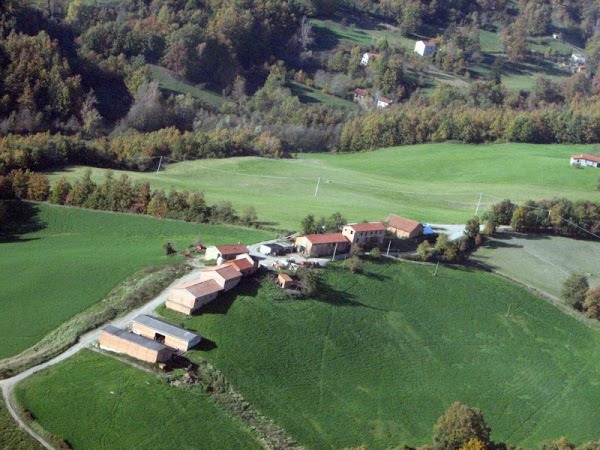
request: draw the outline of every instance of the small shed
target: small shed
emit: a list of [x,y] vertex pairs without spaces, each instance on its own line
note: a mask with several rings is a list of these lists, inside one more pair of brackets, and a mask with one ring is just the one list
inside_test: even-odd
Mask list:
[[201,336],[192,332],[173,325],[148,315],[139,315],[133,320],[132,327],[132,332],[139,335],[178,350],[184,352],[197,345],[201,340]]
[[109,325],[102,330],[99,341],[99,345],[103,349],[130,356],[139,360],[151,363],[158,363],[165,362],[171,359],[173,351],[163,344],[124,330]]
[[278,278],[277,282],[279,287],[283,289],[289,289],[293,287],[295,287],[295,282],[293,278],[289,275],[284,273],[278,275]]

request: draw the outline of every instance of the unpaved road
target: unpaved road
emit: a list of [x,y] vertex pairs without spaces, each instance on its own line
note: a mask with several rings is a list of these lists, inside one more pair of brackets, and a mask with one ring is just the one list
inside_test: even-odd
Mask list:
[[8,410],[18,425],[49,450],[54,448],[26,424],[17,414],[14,405],[13,391],[16,384],[29,376],[46,368],[54,365],[68,358],[99,339],[101,329],[109,325],[121,328],[127,327],[134,318],[140,314],[150,314],[167,299],[169,290],[175,285],[192,280],[198,277],[203,267],[200,267],[173,282],[156,297],[149,302],[125,315],[105,324],[100,327],[81,336],[76,344],[64,352],[52,359],[46,362],[28,369],[13,377],[6,379],[0,381],[0,386]]

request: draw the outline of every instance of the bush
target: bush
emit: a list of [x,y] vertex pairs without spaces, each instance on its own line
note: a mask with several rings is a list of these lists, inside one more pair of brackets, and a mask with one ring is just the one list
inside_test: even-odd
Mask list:
[[357,256],[353,256],[351,257],[345,261],[345,265],[351,272],[356,273],[362,271],[363,263],[361,259]]
[[175,254],[176,252],[176,251],[170,242],[167,243],[162,246],[167,256],[171,256]]
[[564,302],[569,306],[575,309],[580,310],[586,297],[586,293],[589,289],[589,284],[587,279],[583,274],[572,273],[565,281],[562,286],[561,297]]
[[380,259],[382,255],[381,251],[378,247],[374,247],[370,252],[370,256],[374,259]]

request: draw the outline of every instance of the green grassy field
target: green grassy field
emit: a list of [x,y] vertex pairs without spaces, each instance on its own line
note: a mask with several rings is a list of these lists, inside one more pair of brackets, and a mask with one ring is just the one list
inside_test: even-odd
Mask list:
[[171,321],[192,328],[214,343],[211,352],[188,351],[188,358],[205,357],[216,365],[250,402],[310,448],[338,448],[365,445],[369,448],[391,448],[404,443],[417,446],[431,441],[433,423],[455,400],[481,408],[493,430],[492,438],[531,449],[544,440],[566,436],[577,444],[599,438],[600,417],[596,413],[600,395],[600,334],[519,287],[485,272],[441,267],[434,278],[433,267],[401,263],[366,264],[364,274],[358,276],[343,269],[325,270],[329,287],[322,290],[320,300],[283,299],[274,284],[253,285],[249,283],[206,308],[200,316],[189,318],[165,309],[160,310]]
[[137,270],[147,266],[163,264],[173,260],[163,255],[162,244],[172,242],[177,250],[182,250],[201,236],[204,244],[234,242],[253,242],[272,236],[267,233],[235,227],[202,225],[155,219],[146,217],[81,210],[47,205],[32,205],[35,215],[30,231],[11,241],[0,242],[0,303],[3,313],[0,318],[0,327],[4,335],[0,345],[0,358],[11,356],[33,345],[47,333],[72,316],[104,298],[116,285]]
[[157,378],[106,356],[97,354],[86,350],[54,367],[25,380],[16,387],[16,394],[18,399],[49,432],[67,440],[73,447],[86,449],[101,448],[137,449],[182,448],[188,449],[199,448],[248,449],[261,448],[252,436],[239,422],[232,419],[216,406],[210,398],[197,392],[171,386]]
[[321,103],[327,105],[344,109],[357,109],[358,105],[348,100],[332,95],[328,95],[322,92],[321,90],[310,87],[294,81],[288,80],[287,83],[291,90],[293,95],[297,96],[302,103]]
[[569,275],[574,272],[583,273],[587,276],[591,286],[600,285],[600,241],[585,241],[553,236],[537,236],[513,234],[499,234],[497,238],[478,250],[474,258],[496,269],[509,276],[538,289],[559,297],[563,283]]
[[[307,214],[326,215],[339,211],[350,221],[383,219],[393,213],[432,223],[462,223],[473,215],[480,195],[484,192],[482,208],[505,198],[520,201],[561,196],[572,199],[600,200],[600,194],[595,188],[599,174],[593,169],[578,170],[569,165],[569,156],[575,152],[592,151],[591,146],[514,144],[492,144],[476,146],[445,143],[389,148],[374,152],[350,154],[298,154],[296,159],[278,160],[254,158],[232,158],[220,160],[203,160],[172,164],[159,173],[129,173],[132,179],[148,179],[154,188],[174,188],[203,191],[210,203],[228,199],[240,210],[251,204],[255,206],[260,220],[271,222],[282,228],[298,229],[300,222]],[[51,173],[51,179],[64,175],[72,179],[82,175],[83,167],[73,167]],[[97,181],[103,177],[104,169],[93,169],[94,177]],[[321,178],[318,195],[314,195],[318,177]]]
[[221,95],[176,79],[165,68],[154,65],[149,65],[152,77],[156,81],[158,81],[160,88],[170,93],[179,94],[189,94],[193,97],[203,102],[213,106],[217,109],[221,107],[225,100]]

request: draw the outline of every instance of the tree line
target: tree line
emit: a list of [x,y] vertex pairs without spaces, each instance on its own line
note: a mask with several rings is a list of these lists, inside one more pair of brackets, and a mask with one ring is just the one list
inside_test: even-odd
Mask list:
[[[98,210],[132,213],[199,223],[223,223],[240,224],[246,226],[258,226],[258,218],[254,207],[250,206],[240,213],[235,210],[230,202],[222,202],[212,205],[207,204],[203,193],[199,192],[178,191],[173,189],[168,192],[160,189],[153,190],[148,182],[132,182],[130,178],[124,174],[117,178],[109,170],[100,184],[91,179],[91,169],[86,170],[82,177],[71,183],[65,177],[61,177],[52,185],[44,174],[27,170],[16,169],[11,171],[5,176],[0,176],[0,200],[17,199],[40,201],[47,201],[53,204],[74,206]],[[6,205],[0,203],[0,222]]]

